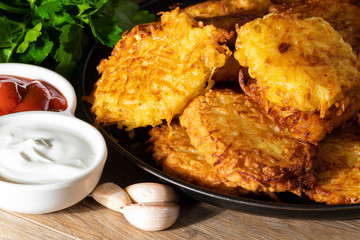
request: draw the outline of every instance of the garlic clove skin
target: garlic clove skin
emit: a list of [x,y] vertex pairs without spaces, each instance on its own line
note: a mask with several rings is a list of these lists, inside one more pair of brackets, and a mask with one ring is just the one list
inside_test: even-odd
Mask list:
[[126,192],[119,186],[113,183],[107,182],[105,183],[100,184],[93,190],[92,195],[92,197],[99,203],[108,208],[112,209],[112,210],[121,212],[122,208],[130,204],[132,204],[132,202],[130,198]]
[[138,228],[147,231],[158,231],[166,229],[173,225],[176,221],[179,215],[180,209],[179,205],[175,203],[144,203],[140,204],[136,204],[128,205],[123,208],[123,213],[128,222]]
[[138,183],[130,185],[125,188],[125,190],[130,197],[133,202],[136,203],[159,202],[176,202],[179,200],[178,196],[173,188],[167,185],[158,183],[148,182],[144,182],[146,183]]

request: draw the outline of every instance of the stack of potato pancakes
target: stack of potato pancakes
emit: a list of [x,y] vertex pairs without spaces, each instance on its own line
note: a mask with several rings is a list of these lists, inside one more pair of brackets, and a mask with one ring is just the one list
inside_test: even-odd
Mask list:
[[360,203],[360,126],[358,118],[360,107],[360,5],[358,1],[323,0],[273,0],[222,0],[203,2],[183,8],[161,13],[158,22],[139,25],[123,35],[107,59],[102,59],[98,67],[101,77],[95,84],[89,99],[98,124],[108,125],[114,124],[129,131],[136,128],[150,127],[149,135],[153,157],[165,173],[182,180],[216,192],[238,196],[270,196],[275,198],[276,193],[287,192],[324,204],[345,204]]

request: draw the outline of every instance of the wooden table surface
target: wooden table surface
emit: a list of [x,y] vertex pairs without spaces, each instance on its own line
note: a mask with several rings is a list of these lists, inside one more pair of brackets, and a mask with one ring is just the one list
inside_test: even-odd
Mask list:
[[[318,240],[325,239],[359,239],[360,229],[360,219],[346,220],[307,220],[274,218],[270,216],[261,216],[224,209],[204,203],[197,202],[182,194],[180,204],[181,209],[179,218],[175,224],[167,230],[155,232],[148,232],[137,229],[128,223],[122,214],[108,209],[102,206],[89,197],[77,204],[67,209],[53,213],[37,215],[22,214],[0,210],[0,239],[103,239],[215,239],[314,239]],[[105,166],[101,182],[106,181],[114,182],[123,187],[133,183],[147,181],[158,181],[158,179],[121,157],[113,150],[109,149],[109,157]]]

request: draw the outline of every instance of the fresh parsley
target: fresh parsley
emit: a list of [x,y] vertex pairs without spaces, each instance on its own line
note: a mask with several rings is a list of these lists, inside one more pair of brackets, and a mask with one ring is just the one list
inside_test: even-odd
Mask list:
[[156,16],[144,10],[140,10],[136,3],[124,0],[1,0],[0,5],[0,62],[20,62],[36,64],[44,64],[44,62],[54,62],[54,70],[67,77],[71,76],[84,54],[88,50],[91,43],[98,42],[111,47],[120,39],[123,32],[140,23],[150,22],[154,20]]

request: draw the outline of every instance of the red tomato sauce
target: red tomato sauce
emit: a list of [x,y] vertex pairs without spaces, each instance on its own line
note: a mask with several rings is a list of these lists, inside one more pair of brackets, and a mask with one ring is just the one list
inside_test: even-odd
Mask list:
[[11,113],[26,111],[42,110],[45,111],[62,111],[66,110],[67,106],[67,102],[65,98],[56,88],[45,82],[38,80],[34,80],[21,77],[5,75],[0,75],[0,116]]

